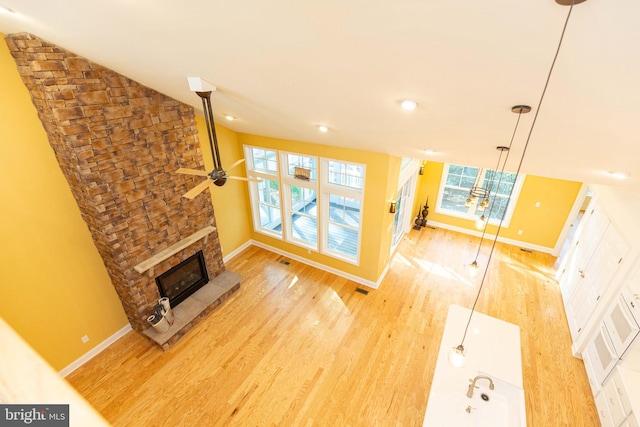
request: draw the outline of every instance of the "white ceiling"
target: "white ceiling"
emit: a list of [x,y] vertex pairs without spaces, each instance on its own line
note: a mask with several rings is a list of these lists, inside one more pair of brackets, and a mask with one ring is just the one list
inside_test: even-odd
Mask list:
[[[508,145],[518,116],[510,112],[513,104],[530,104],[535,110],[522,117],[507,169],[516,170],[569,8],[550,0],[399,0],[387,1],[353,0],[294,1],[288,0],[193,0],[180,2],[175,0],[0,0],[0,5],[11,7],[16,14],[0,14],[0,32],[29,32],[112,69],[201,110],[200,99],[188,89],[186,76],[200,76],[219,88],[211,97],[217,121],[235,131],[388,153],[394,155],[488,167],[496,166],[498,145]],[[557,63],[522,166],[525,173],[640,189],[640,0],[590,0],[574,7]],[[412,113],[399,108],[399,100],[410,97],[420,103]],[[629,173],[629,179],[619,181],[606,174],[614,170]],[[331,128],[325,135],[316,130],[319,123]],[[224,113],[238,117],[232,123],[223,119]],[[429,156],[423,152],[428,148],[436,151]]]

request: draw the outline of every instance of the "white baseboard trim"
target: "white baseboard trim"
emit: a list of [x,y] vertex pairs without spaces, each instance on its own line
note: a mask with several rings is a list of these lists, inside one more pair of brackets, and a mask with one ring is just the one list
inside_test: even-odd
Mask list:
[[86,363],[105,349],[109,346],[115,342],[127,333],[132,330],[131,325],[127,324],[126,326],[122,328],[102,342],[79,358],[66,367],[59,371],[59,376],[65,377],[70,374],[81,366]]
[[253,241],[249,240],[233,251],[227,255],[223,257],[223,263],[226,263],[232,259],[247,248],[251,246]]
[[347,279],[369,287],[375,289],[377,289],[388,269],[388,265],[377,282],[370,281],[362,278],[342,271],[293,254],[289,253],[285,251],[257,241],[253,240],[250,242],[256,246],[264,249],[287,257],[311,266]]
[[[499,236],[497,240],[502,243],[504,243],[519,247],[553,255],[554,255],[554,248],[546,247],[512,239],[504,238]],[[482,233],[481,232],[438,222],[430,221],[427,224],[432,226],[446,229],[459,232],[465,234],[481,237]],[[496,235],[485,234],[485,238],[493,240]]]

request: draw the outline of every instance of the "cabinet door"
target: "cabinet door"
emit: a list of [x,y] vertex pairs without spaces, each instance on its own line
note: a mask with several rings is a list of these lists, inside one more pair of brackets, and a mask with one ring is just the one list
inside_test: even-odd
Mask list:
[[595,398],[596,408],[597,406],[598,413],[602,427],[618,427],[614,425],[609,412],[605,394],[602,390]]
[[577,283],[567,305],[570,309],[567,313],[568,317],[573,317],[569,321],[573,342],[576,342],[592,316],[599,301],[617,272],[622,262],[623,256],[627,251],[629,246],[625,239],[619,234],[614,226],[609,225],[599,243],[585,270],[580,270],[579,275],[580,279]]
[[638,421],[637,420],[633,413],[628,416],[628,418],[619,426],[622,427],[639,427]]
[[629,250],[629,244],[612,224],[607,229],[605,234],[598,245],[593,257],[590,261],[585,273],[590,276],[590,284],[593,286],[598,300],[604,294],[618,269]]
[[601,384],[598,380],[595,374],[592,364],[593,357],[589,353],[588,347],[583,353],[583,361],[593,396],[597,396],[601,389]]
[[604,385],[603,389],[600,394],[604,393],[608,407],[611,418],[613,424],[617,426],[621,424],[625,419],[627,414],[623,406],[615,383],[611,377]]
[[619,360],[610,341],[605,325],[601,323],[599,331],[594,337],[587,347],[588,352],[587,353],[597,380],[601,384],[603,384],[606,378],[611,372]]
[[573,242],[566,262],[563,266],[563,270],[559,279],[562,294],[564,298],[568,298],[573,291],[575,286],[583,274],[599,243],[610,223],[609,219],[599,206],[599,204],[595,198],[590,205],[580,224]]
[[585,276],[577,285],[568,302],[567,307],[567,319],[568,319],[573,342],[576,342],[594,310],[597,300],[594,288],[589,282],[590,278]]
[[632,315],[622,295],[620,295],[610,314],[604,320],[606,326],[617,354],[622,357],[626,350],[638,334],[639,328]]

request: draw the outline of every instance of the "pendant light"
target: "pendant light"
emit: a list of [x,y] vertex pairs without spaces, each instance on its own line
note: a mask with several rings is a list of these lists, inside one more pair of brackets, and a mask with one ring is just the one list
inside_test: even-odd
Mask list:
[[[586,0],[554,0],[559,4],[565,6],[570,6],[553,59],[549,70],[547,76],[529,132],[526,139],[522,153],[516,172],[516,179],[520,172],[542,104],[559,54],[574,5],[582,3]],[[450,349],[448,356],[448,360],[451,365],[455,367],[459,367],[464,366],[466,359],[466,351],[464,347],[464,342],[478,301],[487,276],[488,269],[489,268],[485,268],[478,290],[477,294],[470,313],[460,344]],[[494,252],[498,237],[502,227],[504,219],[504,214],[499,223],[487,261],[487,267],[491,260]],[[506,202],[505,213],[508,208],[513,192],[513,185]],[[524,111],[518,113],[520,118],[520,116]],[[474,262],[477,264],[477,258]]]
[[[512,107],[511,111],[518,114],[518,117],[510,141],[509,146],[499,146],[495,148],[501,153],[498,159],[498,164],[493,174],[493,181],[495,181],[495,174],[499,171],[500,175],[496,184],[494,194],[494,200],[489,211],[489,217],[490,219],[496,204],[496,200],[498,192],[502,179],[504,176],[505,168],[509,157],[509,153],[515,137],[522,114],[530,113],[532,107],[525,105],[517,105]],[[476,228],[482,231],[481,237],[475,259],[470,265],[469,273],[470,277],[475,277],[478,271],[479,267],[477,262],[485,235],[488,223],[483,214],[476,222]],[[501,222],[506,213],[506,207],[502,215]],[[501,164],[502,156],[502,155],[506,153],[504,160]]]

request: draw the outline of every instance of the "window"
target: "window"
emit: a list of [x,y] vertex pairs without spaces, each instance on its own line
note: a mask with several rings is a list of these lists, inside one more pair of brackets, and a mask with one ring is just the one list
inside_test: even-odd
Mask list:
[[288,199],[290,209],[289,209],[291,220],[288,229],[288,239],[297,241],[303,245],[317,250],[318,234],[317,205],[317,193],[315,189],[294,185],[286,185],[289,190]]
[[398,191],[396,198],[396,210],[394,218],[392,241],[392,245],[393,247],[397,246],[404,234],[403,221],[406,215],[405,210],[410,208],[407,205],[412,198],[410,196],[410,189],[412,182],[411,180],[407,180],[403,186]]
[[280,183],[278,172],[277,152],[274,150],[269,150],[251,147],[245,147],[245,156],[247,160],[247,169],[250,175],[262,179],[262,182],[254,183],[250,183],[250,197],[252,201],[252,208],[254,227],[257,231],[263,232],[274,237],[282,237],[281,199],[280,198]]
[[[263,179],[260,183],[249,182],[254,226],[255,230],[297,245],[355,264],[359,263],[362,212],[364,192],[365,169],[364,165],[266,149],[263,148],[244,146],[248,175]],[[295,178],[295,167],[309,169],[310,180]]]
[[[436,211],[440,213],[471,219],[478,217],[484,213],[491,224],[498,224],[504,215],[503,226],[508,226],[523,180],[523,176],[518,177],[515,173],[497,171],[459,165],[449,164],[443,170],[440,189]],[[464,206],[470,190],[477,182],[480,186],[491,189],[489,208],[483,212],[479,211],[477,202],[468,207]],[[513,188],[512,202],[508,204],[509,196]]]
[[[286,209],[285,237],[286,241],[314,250],[318,250],[318,214],[317,205],[318,201],[317,188],[317,158],[297,154],[280,152],[280,158],[285,172],[282,177],[284,196],[283,202]],[[295,178],[295,167],[300,167],[310,170],[310,177],[308,181]]]
[[296,167],[302,168],[310,170],[310,179],[314,181],[317,179],[317,169],[316,165],[317,161],[315,157],[304,156],[300,155],[291,154],[287,154],[283,163],[287,165],[287,174],[292,177],[296,174],[294,172]]
[[266,179],[265,178],[262,182],[256,183],[258,197],[259,219],[260,217],[259,227],[270,231],[281,233],[281,215],[280,208],[279,185],[277,181]]
[[322,159],[322,169],[324,178],[321,182],[321,188],[324,202],[323,207],[323,237],[323,252],[341,259],[357,264],[359,260],[359,254],[361,230],[361,218],[364,190],[364,181],[365,169],[364,165],[327,159]]

